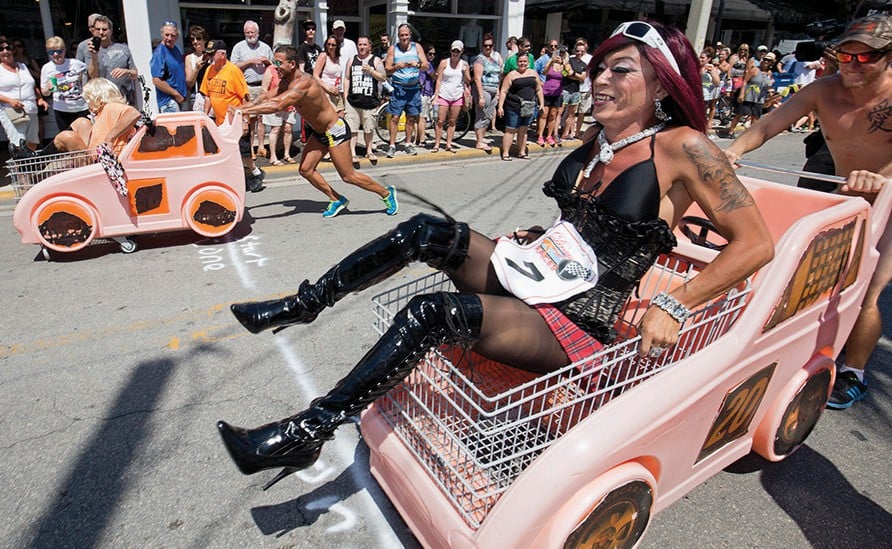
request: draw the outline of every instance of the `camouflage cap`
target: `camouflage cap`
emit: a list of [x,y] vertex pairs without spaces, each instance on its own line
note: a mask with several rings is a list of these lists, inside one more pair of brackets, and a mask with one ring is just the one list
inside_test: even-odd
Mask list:
[[892,16],[883,14],[876,14],[859,19],[853,22],[847,29],[843,36],[836,40],[837,45],[853,41],[860,42],[868,46],[877,50],[883,50],[888,48],[892,42]]

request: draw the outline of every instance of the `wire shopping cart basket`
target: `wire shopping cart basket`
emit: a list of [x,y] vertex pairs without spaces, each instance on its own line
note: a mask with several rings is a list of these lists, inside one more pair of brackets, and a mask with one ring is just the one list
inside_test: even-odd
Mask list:
[[[478,528],[494,505],[519,475],[559,438],[606,403],[709,345],[727,332],[746,305],[752,286],[747,280],[696,311],[684,324],[678,343],[659,358],[638,357],[637,324],[655,295],[688,281],[704,266],[675,253],[661,256],[639,284],[638,291],[629,298],[617,326],[619,338],[593,356],[548,374],[538,375],[500,364],[464,349],[448,345],[431,350],[405,381],[376,402],[375,407],[411,454],[420,463],[470,527]],[[449,280],[439,271],[373,297],[374,327],[379,334],[388,328],[395,314],[416,294],[454,290]]]
[[96,152],[91,149],[48,155],[35,156],[24,158],[7,160],[6,165],[13,190],[17,199],[22,197],[32,187],[52,176],[72,169],[96,163]]

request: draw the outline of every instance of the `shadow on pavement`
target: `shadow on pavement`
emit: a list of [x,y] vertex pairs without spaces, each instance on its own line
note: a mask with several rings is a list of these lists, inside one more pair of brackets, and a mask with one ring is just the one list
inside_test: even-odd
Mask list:
[[[863,547],[887,547],[892,535],[892,515],[871,499],[870,495],[858,492],[828,459],[808,446],[803,446],[794,454],[784,461],[764,467],[760,475],[760,481],[766,491],[787,514],[794,520],[814,548],[832,548],[852,546]],[[884,489],[877,485],[876,490]]]
[[[337,506],[354,494],[366,490],[374,502],[381,510],[390,527],[400,543],[400,547],[412,549],[420,546],[405,523],[401,519],[384,492],[371,476],[369,469],[369,454],[368,447],[360,441],[356,446],[352,464],[335,478],[319,485],[295,499],[274,505],[251,508],[252,517],[262,534],[283,537],[293,530],[315,524],[323,515],[331,513],[335,518],[330,520],[337,521],[340,512]],[[309,487],[299,480],[297,490]],[[351,519],[348,515],[339,517],[345,524]],[[339,526],[336,522],[329,530],[339,530]],[[326,448],[330,456],[334,448]],[[324,449],[321,459],[325,459],[326,449]],[[361,484],[365,479],[369,479],[367,484]],[[271,471],[266,473],[272,475],[277,471]],[[349,427],[344,425],[342,430]]]
[[[130,469],[150,433],[150,419],[164,390],[176,367],[176,362],[167,359],[143,361],[133,369],[129,380],[104,415],[96,420],[99,425],[94,435],[82,444],[83,451],[59,487],[55,498],[19,546],[42,547],[90,547],[99,545],[104,529],[108,527],[131,477],[140,473]],[[52,456],[46,456],[48,465],[53,461]]]

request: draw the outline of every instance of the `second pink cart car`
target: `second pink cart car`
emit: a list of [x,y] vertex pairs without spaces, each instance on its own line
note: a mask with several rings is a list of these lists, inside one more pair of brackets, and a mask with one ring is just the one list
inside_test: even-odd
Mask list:
[[173,114],[159,114],[154,124],[141,127],[121,151],[118,159],[126,177],[127,196],[122,196],[111,183],[103,167],[95,160],[95,151],[82,151],[10,161],[8,165],[13,185],[21,196],[14,213],[14,224],[22,236],[22,243],[40,245],[49,259],[49,252],[73,252],[88,246],[94,239],[109,238],[117,240],[125,253],[135,251],[136,244],[127,237],[134,235],[188,229],[207,237],[218,237],[230,232],[243,216],[245,197],[245,182],[237,143],[241,135],[241,116],[219,127],[203,113],[184,112]]

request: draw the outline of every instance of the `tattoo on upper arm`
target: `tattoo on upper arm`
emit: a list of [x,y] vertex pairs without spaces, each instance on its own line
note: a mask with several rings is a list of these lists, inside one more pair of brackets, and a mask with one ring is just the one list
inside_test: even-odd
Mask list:
[[707,185],[718,187],[719,191],[720,204],[715,207],[715,211],[728,212],[740,208],[755,205],[752,197],[744,186],[737,178],[727,158],[720,150],[709,143],[702,141],[707,138],[703,136],[695,142],[686,142],[682,146],[687,157],[696,167],[701,178]]
[[868,121],[870,124],[867,133],[871,133],[877,130],[888,132],[892,132],[892,106],[887,98],[871,109],[867,115]]

